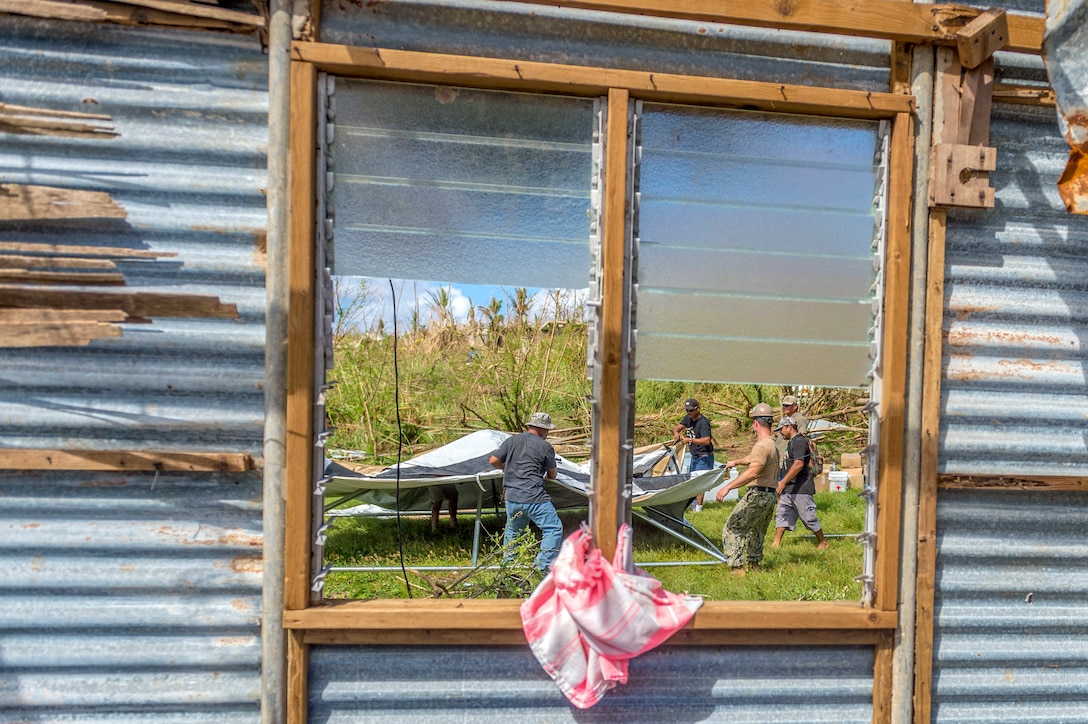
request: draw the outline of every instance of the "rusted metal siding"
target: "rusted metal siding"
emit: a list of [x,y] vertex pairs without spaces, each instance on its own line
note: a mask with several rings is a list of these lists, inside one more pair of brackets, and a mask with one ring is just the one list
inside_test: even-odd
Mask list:
[[630,661],[629,684],[617,686],[588,712],[572,707],[525,647],[474,646],[470,647],[346,647],[314,646],[310,654],[310,720],[328,723],[370,721],[423,722],[444,721],[547,722],[676,722],[687,721],[768,724],[772,722],[821,722],[838,724],[872,722],[873,647],[708,647],[664,646]]
[[257,721],[260,689],[261,513],[261,479],[258,473],[221,474],[37,473],[0,472],[0,564],[5,572],[0,585],[0,654],[4,685],[0,693],[0,719],[7,721]]
[[88,346],[5,350],[5,374],[0,386],[0,430],[7,446],[42,448],[217,450],[260,453],[263,435],[264,253],[266,218],[264,188],[267,103],[265,62],[256,37],[44,21],[5,15],[0,17],[0,101],[6,104],[65,112],[91,112],[105,116],[116,137],[74,137],[41,132],[21,133],[0,125],[0,183],[105,193],[123,212],[123,218],[82,218],[30,220],[0,224],[0,241],[115,250],[115,257],[131,249],[159,256],[116,262],[124,280],[121,287],[56,286],[64,291],[118,292],[153,295],[173,294],[220,305],[224,314],[210,318],[185,301],[178,316],[154,315],[147,322],[122,324],[123,336],[94,340]]
[[1054,110],[1002,104],[996,105],[991,126],[991,144],[997,148],[997,170],[989,175],[996,192],[996,208],[982,212],[950,211],[947,229],[944,340],[939,471],[943,473],[1017,476],[1032,475],[1084,475],[1088,470],[1088,445],[1082,432],[1088,413],[1088,394],[1085,390],[1088,353],[1088,219],[1067,214],[1054,184],[1066,160],[1066,143],[1059,133]]
[[[224,318],[152,316],[147,322],[122,324],[122,336],[94,340],[88,345],[5,350],[0,392],[0,433],[5,447],[242,452],[260,456],[263,433],[265,162],[267,103],[266,63],[256,36],[128,28],[0,15],[0,103],[57,111],[104,114],[117,137],[97,138],[0,130],[0,183],[103,192],[124,211],[124,218],[0,221],[0,241],[148,251],[168,255],[119,263],[126,293],[208,296],[238,313]],[[4,684],[0,692],[0,720],[9,721],[257,722],[261,685],[262,473],[4,472],[0,473],[0,611],[0,655]],[[66,293],[102,287],[64,287]]]
[[1058,184],[1067,208],[1073,213],[1088,214],[1088,64],[1084,61],[1088,52],[1088,3],[1083,0],[1052,0],[1047,18],[1043,49],[1048,76],[1056,96],[1061,129],[1070,147],[1069,161]]
[[936,582],[932,696],[932,722],[956,724],[975,722],[1019,724],[1023,722],[1088,722],[1088,547],[1083,540],[1084,521],[1088,519],[1088,498],[1083,493],[1028,490],[948,490],[940,492],[937,514],[938,550]]

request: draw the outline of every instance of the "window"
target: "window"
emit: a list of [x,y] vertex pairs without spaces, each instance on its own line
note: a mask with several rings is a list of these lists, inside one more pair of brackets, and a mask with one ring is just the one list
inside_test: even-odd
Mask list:
[[[298,44],[292,78],[296,107],[305,109],[292,131],[292,212],[293,256],[292,348],[290,382],[286,624],[299,630],[356,629],[362,631],[424,629],[425,622],[405,621],[403,601],[391,606],[380,601],[355,602],[330,607],[310,605],[308,594],[316,568],[310,558],[310,545],[317,528],[314,507],[314,440],[319,439],[313,406],[321,397],[315,386],[314,357],[306,332],[318,314],[311,305],[316,284],[313,239],[323,228],[324,209],[314,205],[316,178],[326,178],[315,127],[323,93],[316,92],[318,69],[346,76],[543,94],[545,101],[560,93],[576,104],[599,98],[607,109],[604,150],[600,163],[606,182],[600,193],[600,249],[590,294],[599,300],[595,332],[594,387],[595,489],[591,491],[591,519],[599,531],[613,530],[626,513],[622,486],[629,457],[626,421],[630,418],[629,395],[634,379],[629,356],[633,330],[646,321],[647,339],[652,337],[653,321],[667,318],[668,304],[642,311],[632,326],[634,235],[631,218],[651,229],[648,217],[627,214],[636,179],[627,173],[639,132],[644,139],[672,123],[696,123],[710,111],[678,109],[679,105],[750,108],[854,119],[826,123],[876,137],[873,120],[892,118],[887,169],[890,201],[887,262],[884,272],[886,305],[878,317],[885,326],[884,350],[900,335],[905,337],[906,209],[910,186],[909,97],[663,75],[473,58],[451,58],[393,51],[365,51],[313,44]],[[821,628],[855,630],[854,641],[869,641],[895,625],[896,568],[898,564],[897,464],[881,465],[879,494],[886,505],[876,525],[876,592],[872,607],[791,603],[707,604],[698,616],[695,629],[745,628],[780,629],[790,626],[782,612],[821,617]],[[902,448],[901,432],[903,362],[882,352],[880,428],[881,460],[895,461]],[[514,601],[455,602],[459,611],[450,628],[521,630]],[[358,225],[395,248],[389,225],[377,220],[357,219]],[[641,192],[654,179],[651,154],[642,158]],[[673,153],[674,166],[695,162],[697,156]],[[658,210],[651,193],[642,214]],[[342,254],[341,237],[335,236],[336,254]],[[452,603],[421,601],[422,607]],[[645,104],[637,114],[632,99]],[[597,536],[606,550],[607,535]],[[852,640],[845,632],[836,641]],[[639,270],[646,268],[640,252]],[[386,136],[393,145],[401,139]]]

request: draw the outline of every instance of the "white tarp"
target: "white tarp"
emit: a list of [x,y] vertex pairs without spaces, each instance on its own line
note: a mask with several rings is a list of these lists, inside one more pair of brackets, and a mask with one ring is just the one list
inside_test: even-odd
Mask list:
[[[356,474],[334,462],[326,465],[325,494],[327,502],[334,503],[338,500],[355,500],[393,510],[430,510],[430,499],[426,487],[448,484],[457,485],[462,510],[474,505],[482,492],[481,506],[488,507],[496,506],[503,473],[490,465],[489,458],[510,434],[495,430],[479,430],[450,443],[401,463],[399,482],[397,476],[398,466],[394,465],[375,475]],[[691,475],[686,474],[651,477],[636,477],[632,482],[632,503],[638,506],[655,506],[682,503],[719,485],[727,474],[724,467]],[[547,489],[557,507],[577,507],[585,505],[590,475],[588,465],[575,463],[557,454],[557,481],[547,483]],[[636,456],[634,462],[635,475],[648,470],[669,452],[663,445],[662,449]],[[400,506],[395,494],[399,486]]]

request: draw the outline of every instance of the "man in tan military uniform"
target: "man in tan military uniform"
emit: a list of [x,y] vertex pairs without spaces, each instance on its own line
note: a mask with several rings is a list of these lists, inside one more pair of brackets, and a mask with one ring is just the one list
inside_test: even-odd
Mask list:
[[734,574],[744,575],[746,563],[751,570],[757,570],[763,558],[763,544],[777,504],[776,492],[780,459],[772,437],[773,410],[767,403],[759,403],[751,410],[752,428],[757,440],[749,454],[743,458],[728,461],[725,466],[747,465],[746,470],[719,490],[715,498],[721,503],[728,492],[744,485],[748,486],[746,493],[734,509],[724,526],[722,536],[723,550]]

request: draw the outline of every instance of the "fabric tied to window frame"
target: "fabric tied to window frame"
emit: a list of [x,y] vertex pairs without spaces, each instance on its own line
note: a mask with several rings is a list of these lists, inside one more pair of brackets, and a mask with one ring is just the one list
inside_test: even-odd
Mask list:
[[566,539],[550,572],[520,608],[525,635],[536,658],[574,706],[584,709],[594,706],[607,691],[628,680],[628,660],[656,647],[686,625],[703,603],[702,597],[675,594],[664,590],[657,579],[636,568],[629,574],[622,563],[629,559],[632,538],[630,525],[620,526],[614,560],[610,564],[593,545],[590,531],[584,526]]

